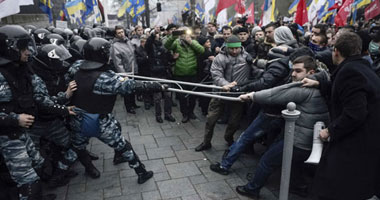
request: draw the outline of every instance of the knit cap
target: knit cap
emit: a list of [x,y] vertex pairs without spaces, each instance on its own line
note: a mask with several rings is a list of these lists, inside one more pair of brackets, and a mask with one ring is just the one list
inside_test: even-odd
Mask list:
[[231,36],[227,39],[226,47],[227,46],[228,48],[232,48],[241,47],[241,42],[239,38],[237,36],[233,35]]

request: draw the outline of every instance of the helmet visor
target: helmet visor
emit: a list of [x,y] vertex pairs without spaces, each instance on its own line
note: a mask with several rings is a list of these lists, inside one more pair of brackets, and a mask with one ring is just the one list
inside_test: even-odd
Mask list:
[[28,38],[26,39],[21,39],[15,40],[13,45],[10,46],[16,50],[29,50],[31,54],[31,56],[33,56],[37,55],[37,48],[33,39]]
[[63,45],[59,45],[58,47],[48,52],[47,54],[49,58],[58,60],[63,61],[68,59],[72,57],[72,56],[69,52]]

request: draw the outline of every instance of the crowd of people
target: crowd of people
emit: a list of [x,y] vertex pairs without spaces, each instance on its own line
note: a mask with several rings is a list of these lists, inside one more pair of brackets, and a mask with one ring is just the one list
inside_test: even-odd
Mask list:
[[[246,185],[236,187],[237,193],[258,200],[262,188],[273,171],[281,166],[284,146],[284,120],[280,115],[288,102],[295,102],[301,114],[295,126],[290,192],[304,197],[313,194],[314,198],[332,200],[344,199],[351,200],[368,199],[374,196],[380,197],[380,125],[377,121],[380,117],[380,26],[369,23],[338,28],[327,24],[317,24],[309,29],[290,23],[272,22],[263,27],[246,25],[243,20],[237,18],[233,26],[219,27],[211,21],[205,26],[188,27],[170,24],[165,27],[156,26],[151,29],[140,26],[128,30],[121,26],[111,27],[98,26],[75,29],[10,25],[0,26],[0,182],[1,188],[0,199],[56,199],[54,194],[42,194],[41,181],[46,181],[50,189],[65,185],[78,174],[70,168],[77,160],[83,165],[88,176],[95,179],[100,177],[100,172],[91,161],[98,159],[97,153],[85,150],[90,138],[95,137],[115,150],[113,165],[127,162],[138,176],[137,184],[142,184],[153,176],[153,172],[147,170],[130,144],[121,134],[121,126],[112,113],[117,95],[123,96],[127,115],[135,115],[138,108],[148,110],[154,107],[156,123],[177,121],[171,113],[178,99],[183,124],[198,118],[194,113],[197,102],[206,119],[203,142],[196,147],[194,151],[205,151],[211,148],[214,129],[217,123],[227,123],[224,138],[228,146],[220,162],[211,164],[210,169],[217,174],[228,175],[232,166],[242,153],[254,153],[254,144],[260,142],[266,145],[266,150],[262,155],[253,176]],[[240,102],[170,92],[166,89],[176,85],[163,85],[155,81],[140,81],[127,78],[125,74],[221,86],[223,94],[239,96]],[[327,126],[320,133],[320,138],[325,144],[320,163],[315,167],[304,163],[312,151],[314,126],[315,122],[323,122]],[[234,135],[240,127],[242,117],[251,122],[238,138]],[[211,89],[201,88],[185,85],[182,89],[200,92],[211,92]],[[136,104],[136,100],[143,102],[143,108]]]

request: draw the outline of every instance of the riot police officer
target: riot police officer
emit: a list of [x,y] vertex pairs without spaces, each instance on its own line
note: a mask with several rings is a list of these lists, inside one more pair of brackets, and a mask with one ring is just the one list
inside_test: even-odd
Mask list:
[[0,125],[0,150],[7,168],[10,172],[12,180],[17,183],[19,195],[19,199],[23,200],[26,199],[31,200],[43,199],[42,195],[40,179],[37,173],[41,170],[44,160],[36,149],[28,133],[34,122],[37,111],[37,104],[48,107],[55,105],[48,97],[42,81],[35,75],[31,71],[27,64],[30,57],[35,51],[35,47],[34,42],[27,31],[19,25],[6,25],[0,28]]
[[52,156],[53,161],[57,161],[57,167],[54,171],[53,175],[49,180],[49,187],[53,188],[67,184],[70,177],[75,176],[76,173],[68,173],[70,166],[74,163],[77,158],[76,152],[71,149],[70,131],[67,128],[64,120],[69,114],[69,109],[64,109],[64,105],[68,104],[71,97],[76,88],[76,85],[74,81],[69,83],[68,88],[64,76],[69,67],[65,66],[64,62],[71,57],[69,52],[63,45],[59,46],[52,44],[47,44],[42,46],[38,50],[38,55],[33,58],[32,67],[35,73],[43,80],[46,85],[49,96],[52,98],[57,105],[54,109],[39,109],[38,115],[30,132],[31,137],[37,148],[40,149],[40,142],[41,138],[53,143],[58,148],[57,152],[64,152],[62,156],[58,153],[58,156]]
[[99,172],[92,163],[88,156],[83,151],[88,143],[90,137],[96,137],[103,142],[115,150],[113,162],[116,165],[125,162],[129,162],[129,166],[134,169],[138,177],[138,183],[142,184],[153,176],[153,171],[147,171],[130,144],[125,138],[121,136],[121,126],[112,113],[113,107],[115,103],[117,94],[123,95],[137,91],[152,92],[160,92],[164,90],[161,84],[154,82],[144,82],[129,80],[117,74],[109,69],[110,51],[111,44],[105,39],[95,37],[88,40],[84,46],[83,51],[85,60],[83,61],[74,77],[77,84],[77,91],[75,91],[71,101],[76,108],[76,114],[71,122],[73,132],[74,132],[73,146],[78,149],[78,157],[84,166],[87,174],[94,178],[101,176]]

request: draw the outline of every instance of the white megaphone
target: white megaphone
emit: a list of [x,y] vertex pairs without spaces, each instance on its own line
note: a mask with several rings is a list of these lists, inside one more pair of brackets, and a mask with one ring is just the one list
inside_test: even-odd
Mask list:
[[317,121],[314,126],[313,139],[313,143],[311,155],[309,157],[305,162],[305,163],[312,164],[318,164],[320,160],[322,154],[323,146],[323,142],[320,138],[319,134],[321,130],[325,128],[325,126],[324,122]]

